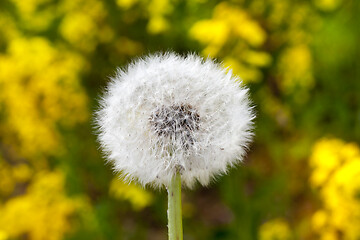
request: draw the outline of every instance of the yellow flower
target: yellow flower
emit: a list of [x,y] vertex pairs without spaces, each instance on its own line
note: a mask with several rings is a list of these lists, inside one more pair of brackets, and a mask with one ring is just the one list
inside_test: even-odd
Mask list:
[[138,0],[116,0],[116,4],[120,7],[126,10],[130,8],[138,2]]
[[13,191],[16,184],[16,181],[13,176],[11,167],[2,160],[1,155],[0,158],[0,180],[1,178],[0,185],[0,195],[10,195]]
[[13,175],[17,182],[25,182],[29,180],[31,178],[32,174],[32,169],[26,164],[22,163],[22,164],[15,165],[12,169]]
[[270,54],[265,52],[256,51],[248,50],[249,51],[244,51],[243,56],[242,54],[243,61],[255,66],[268,66],[272,62],[272,58]]
[[322,10],[325,11],[331,11],[336,9],[342,2],[342,0],[313,0],[316,6],[317,7]]
[[89,15],[82,13],[77,12],[75,13],[70,13],[65,16],[60,26],[60,31],[63,37],[71,43],[80,48],[87,51],[92,51],[96,45],[95,36],[96,28],[95,24],[93,20]]
[[169,14],[173,11],[173,6],[172,6],[170,1],[168,0],[150,0],[148,5],[147,6],[150,16],[157,16]]
[[360,149],[355,143],[346,143],[337,139],[322,139],[315,144],[312,155],[310,159],[310,165],[312,168],[312,174],[310,180],[313,186],[319,189],[320,197],[323,204],[322,208],[315,212],[312,218],[312,225],[314,230],[320,237],[320,239],[338,239],[338,233],[345,237],[342,239],[355,240],[360,237],[360,200],[359,196],[360,190]]
[[226,57],[224,60],[224,66],[226,67],[230,67],[236,75],[240,76],[241,78],[245,83],[250,82],[258,82],[262,77],[263,76],[261,71],[256,68],[251,66],[247,66],[243,64],[239,61],[234,58],[230,57]]
[[[220,57],[224,58],[224,65],[233,69],[234,73],[238,74],[245,82],[255,82],[261,80],[263,76],[260,67],[268,66],[272,61],[271,57],[268,53],[251,49],[256,48],[260,48],[264,43],[267,37],[267,34],[257,21],[252,18],[246,10],[225,2],[222,2],[215,7],[212,18],[196,22],[191,28],[189,32],[190,36],[200,42],[204,47],[202,54],[207,57]],[[224,49],[231,49],[231,53],[226,53]]]
[[290,229],[286,221],[280,218],[279,219],[275,219],[265,223],[260,227],[259,234],[259,240],[288,240],[292,238],[292,234]]
[[148,206],[152,203],[153,199],[153,195],[149,192],[136,185],[133,183],[125,183],[116,177],[111,182],[109,191],[112,196],[120,200],[126,200],[130,202],[134,210],[140,210]]
[[4,231],[0,230],[0,240],[5,240],[9,239],[8,236],[8,234]]
[[32,183],[27,190],[26,194],[12,198],[0,207],[0,228],[7,233],[10,238],[15,238],[26,234],[32,240],[57,240],[62,239],[64,234],[70,230],[69,216],[75,212],[75,205],[72,199],[66,197],[64,187],[64,175],[60,172],[41,172],[36,175]]
[[318,210],[320,211],[315,212],[312,217],[312,224],[313,228],[317,231],[322,231],[322,229],[326,226],[328,217],[327,212],[323,210]]
[[193,25],[190,31],[190,35],[195,39],[205,44],[209,44],[214,45],[220,47],[227,41],[230,29],[226,22],[219,20],[202,20],[204,21],[199,21]]
[[169,28],[169,25],[165,18],[161,16],[154,16],[156,17],[151,17],[148,23],[147,28],[148,32],[152,34],[156,34],[161,33],[165,31]]
[[284,92],[289,93],[293,92],[297,88],[295,87],[300,87],[304,89],[308,89],[313,87],[314,83],[312,72],[312,55],[308,46],[303,44],[301,45],[293,46],[284,51],[280,57],[279,66],[278,64],[279,71],[283,77],[283,79],[281,82],[281,86]]
[[37,163],[39,158],[38,154],[53,154],[57,153],[61,150],[60,135],[55,124],[60,123],[67,125],[71,125],[86,120],[88,116],[86,107],[87,103],[87,99],[85,94],[80,85],[79,75],[82,68],[84,68],[84,60],[72,53],[55,48],[50,42],[43,38],[38,37],[30,39],[18,38],[11,41],[5,55],[0,55],[0,68],[5,70],[0,72],[0,102],[3,107],[0,111],[4,113],[5,118],[0,124],[0,128],[5,137],[4,139],[5,143],[15,148],[17,152],[24,156],[30,156],[37,155]]
[[19,0],[10,0],[14,3],[21,13],[25,14],[28,13],[32,13],[40,6],[45,3],[49,2],[51,0],[29,0],[25,1]]

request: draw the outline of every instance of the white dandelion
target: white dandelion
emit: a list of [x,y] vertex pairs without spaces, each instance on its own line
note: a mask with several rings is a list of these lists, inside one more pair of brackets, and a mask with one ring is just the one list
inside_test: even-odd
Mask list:
[[204,185],[208,184],[212,178],[227,171],[231,167],[242,160],[252,136],[252,128],[254,116],[248,97],[248,89],[240,85],[241,81],[229,71],[209,59],[204,60],[197,56],[192,54],[185,57],[172,53],[167,53],[149,56],[135,61],[124,70],[119,69],[107,88],[99,109],[96,114],[96,118],[99,129],[99,140],[110,162],[112,162],[115,170],[121,173],[126,180],[135,180],[143,185],[150,184],[157,187],[166,186],[168,193],[168,224],[170,240],[183,240],[181,213],[181,185],[191,187],[197,181]]
[[252,137],[252,128],[254,116],[248,97],[248,89],[241,85],[241,79],[233,74],[231,70],[225,69],[210,59],[205,60],[193,54],[184,57],[173,53],[166,53],[153,55],[136,60],[125,69],[118,69],[116,75],[111,80],[102,99],[100,108],[95,115],[99,129],[99,140],[109,161],[113,163],[114,170],[120,172],[124,178],[131,181],[135,180],[143,185],[150,184],[157,187],[168,186],[173,176],[177,173],[181,175],[181,181],[184,186],[191,187],[197,181],[206,186],[215,176],[226,173],[229,168],[242,161]]

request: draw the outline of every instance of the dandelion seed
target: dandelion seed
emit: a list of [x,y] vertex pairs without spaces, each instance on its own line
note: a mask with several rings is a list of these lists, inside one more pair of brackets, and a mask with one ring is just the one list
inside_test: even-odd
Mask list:
[[125,70],[119,69],[111,81],[101,102],[101,106],[96,115],[99,128],[99,140],[106,154],[109,161],[113,163],[115,171],[119,172],[129,180],[135,180],[144,185],[149,184],[157,187],[168,186],[173,176],[177,173],[181,173],[181,181],[184,186],[191,187],[197,181],[206,186],[215,176],[226,172],[231,167],[242,160],[252,136],[251,132],[254,115],[248,99],[248,89],[240,85],[240,79],[210,59],[204,60],[193,54],[184,57],[173,53],[153,55],[139,59],[130,64]]

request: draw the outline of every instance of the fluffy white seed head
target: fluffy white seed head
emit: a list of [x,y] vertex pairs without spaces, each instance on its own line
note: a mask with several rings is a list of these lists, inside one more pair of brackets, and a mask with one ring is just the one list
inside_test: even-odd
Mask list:
[[248,89],[242,86],[239,78],[209,59],[204,60],[196,55],[191,54],[185,57],[172,53],[166,53],[149,56],[135,61],[124,70],[118,69],[116,75],[111,80],[102,99],[100,107],[96,114],[96,118],[99,131],[99,140],[109,161],[113,163],[114,170],[119,172],[128,180],[135,180],[144,185],[151,184],[158,187],[166,186],[177,171],[181,174],[183,185],[190,187],[197,181],[206,186],[214,176],[225,173],[232,166],[242,160],[252,136],[251,130],[253,123],[254,115],[248,99]]

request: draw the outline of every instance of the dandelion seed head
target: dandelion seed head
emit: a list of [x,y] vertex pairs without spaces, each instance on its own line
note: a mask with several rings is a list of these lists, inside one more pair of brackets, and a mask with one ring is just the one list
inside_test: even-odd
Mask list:
[[191,53],[184,57],[173,53],[164,53],[141,58],[133,62],[125,70],[119,69],[112,78],[102,99],[100,107],[96,114],[96,120],[99,131],[99,140],[109,162],[113,164],[114,170],[119,172],[128,180],[135,180],[144,185],[149,184],[157,187],[166,186],[177,171],[181,174],[183,186],[191,187],[197,181],[206,186],[215,176],[225,173],[229,168],[242,161],[252,137],[252,130],[254,115],[248,99],[248,89],[242,86],[239,78],[210,59],[205,60]]

